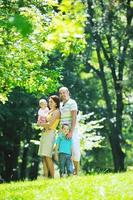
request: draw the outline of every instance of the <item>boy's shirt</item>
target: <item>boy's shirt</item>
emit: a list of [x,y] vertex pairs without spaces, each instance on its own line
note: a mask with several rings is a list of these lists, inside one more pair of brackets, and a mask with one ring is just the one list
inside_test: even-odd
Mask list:
[[59,133],[58,138],[57,136],[56,145],[57,143],[59,147],[59,151],[58,149],[59,153],[63,153],[70,154],[71,156],[72,152],[72,139],[67,139],[64,135],[63,133]]

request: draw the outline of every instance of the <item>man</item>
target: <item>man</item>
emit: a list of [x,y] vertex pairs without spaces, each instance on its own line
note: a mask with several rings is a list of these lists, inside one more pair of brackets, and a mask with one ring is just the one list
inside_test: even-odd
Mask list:
[[61,124],[69,124],[70,128],[71,127],[69,132],[67,136],[68,139],[72,138],[73,142],[73,156],[72,154],[73,160],[75,171],[75,175],[78,175],[79,168],[80,154],[80,142],[78,133],[77,118],[77,112],[78,110],[76,101],[70,98],[70,96],[69,91],[67,87],[61,87],[59,90],[59,95],[62,102],[60,106],[61,116]]

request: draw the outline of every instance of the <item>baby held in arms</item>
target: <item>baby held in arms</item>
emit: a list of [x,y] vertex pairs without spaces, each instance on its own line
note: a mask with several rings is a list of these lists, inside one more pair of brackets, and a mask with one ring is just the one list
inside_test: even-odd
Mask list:
[[38,126],[40,124],[46,123],[46,118],[49,112],[49,109],[47,105],[47,101],[44,99],[40,99],[39,104],[40,107],[38,111],[38,117],[37,122]]

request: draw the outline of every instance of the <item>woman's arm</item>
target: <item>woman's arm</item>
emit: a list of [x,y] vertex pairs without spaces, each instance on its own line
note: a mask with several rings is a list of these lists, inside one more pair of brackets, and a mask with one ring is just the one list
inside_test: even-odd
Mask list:
[[49,121],[46,123],[40,125],[46,129],[51,128],[54,123],[56,119],[60,119],[60,114],[59,110],[55,110],[57,111],[53,112],[53,114]]
[[57,161],[58,161],[58,144],[56,144],[55,149],[54,159]]

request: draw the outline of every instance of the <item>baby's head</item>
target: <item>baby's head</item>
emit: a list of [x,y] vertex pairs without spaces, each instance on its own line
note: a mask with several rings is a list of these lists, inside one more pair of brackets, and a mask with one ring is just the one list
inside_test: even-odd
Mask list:
[[70,129],[69,125],[67,124],[63,124],[62,127],[62,131],[65,136],[69,133]]
[[39,101],[39,105],[42,109],[43,108],[47,107],[47,101],[44,99],[40,99]]

